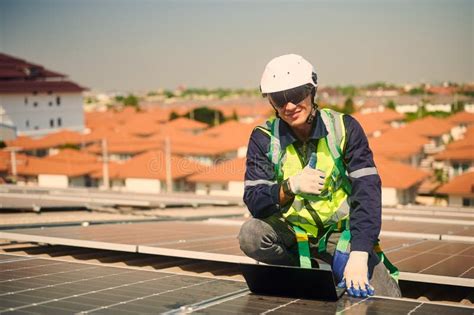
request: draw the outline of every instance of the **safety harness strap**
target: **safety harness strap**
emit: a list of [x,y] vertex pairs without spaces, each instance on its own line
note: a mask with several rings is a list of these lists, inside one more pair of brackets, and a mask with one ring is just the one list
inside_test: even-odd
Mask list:
[[299,254],[300,266],[302,268],[306,268],[310,269],[312,266],[310,256],[311,258],[310,251],[308,237],[307,233],[304,230],[297,226],[293,226],[295,233],[297,241]]
[[384,253],[379,243],[379,241],[378,240],[374,247],[374,249],[378,256],[381,261],[382,261],[389,272],[391,277],[398,283],[399,277],[399,272],[398,268],[393,265]]

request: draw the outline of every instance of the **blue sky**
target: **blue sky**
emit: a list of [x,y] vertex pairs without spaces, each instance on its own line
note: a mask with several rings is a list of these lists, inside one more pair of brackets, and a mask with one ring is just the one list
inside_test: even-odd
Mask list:
[[71,79],[92,89],[133,91],[175,87],[182,84],[191,87],[236,87],[250,88],[257,87],[265,64],[273,57],[287,53],[300,53],[315,66],[322,84],[358,84],[380,81],[395,82],[439,82],[447,80],[461,82],[474,81],[474,0],[388,0],[274,1],[269,0],[241,1],[180,0],[172,1],[116,0],[0,0],[0,51],[17,56],[69,75]]

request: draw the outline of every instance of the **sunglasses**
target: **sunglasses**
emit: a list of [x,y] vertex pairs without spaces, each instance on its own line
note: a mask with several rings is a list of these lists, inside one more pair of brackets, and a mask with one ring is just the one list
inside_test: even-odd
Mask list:
[[286,104],[290,102],[294,104],[298,105],[311,94],[312,88],[305,85],[279,92],[276,92],[268,94],[268,98],[270,102],[274,107],[278,109],[282,109]]

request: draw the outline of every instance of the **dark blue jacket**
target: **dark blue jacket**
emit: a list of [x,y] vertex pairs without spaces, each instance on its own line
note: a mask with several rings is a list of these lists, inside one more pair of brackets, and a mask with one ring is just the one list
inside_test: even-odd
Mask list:
[[[369,147],[367,138],[360,124],[351,115],[344,115],[344,121],[346,132],[346,140],[344,154],[345,165],[352,185],[352,193],[349,197],[349,202],[351,207],[350,212],[351,250],[371,252],[380,232],[381,226],[381,181],[378,174],[358,176],[350,174],[361,174],[357,171],[375,167],[372,153]],[[248,146],[245,179],[244,201],[254,218],[264,218],[280,211],[279,198],[280,184],[276,183],[276,178],[273,165],[266,155],[269,150],[270,137],[259,129],[255,129],[251,135]],[[307,153],[306,162],[311,152],[315,151],[318,141],[326,136],[328,132],[319,114],[314,121],[309,142],[311,146]],[[289,144],[300,142],[286,123],[281,119],[280,128],[280,140],[281,150],[285,150]]]

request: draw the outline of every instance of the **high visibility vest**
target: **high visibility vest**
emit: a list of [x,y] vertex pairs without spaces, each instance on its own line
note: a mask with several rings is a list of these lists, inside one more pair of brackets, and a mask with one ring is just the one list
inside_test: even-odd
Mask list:
[[[351,187],[343,161],[342,153],[344,148],[346,134],[343,119],[343,114],[329,109],[322,109],[318,111],[329,134],[324,138],[319,140],[316,150],[317,161],[316,168],[324,172],[326,176],[324,186],[320,195],[311,195],[297,194],[288,209],[284,210],[283,216],[294,226],[300,227],[309,235],[315,237],[321,237],[329,227],[341,222],[348,217],[350,207],[347,200],[348,196],[351,192]],[[302,171],[304,167],[293,144],[288,145],[284,151],[280,149],[280,139],[279,130],[280,118],[274,118],[266,122],[266,126],[257,127],[270,136],[270,145],[268,157],[273,163],[278,183]]]

